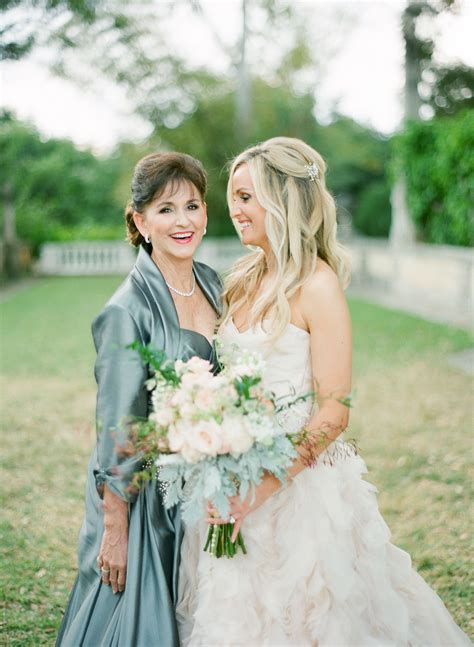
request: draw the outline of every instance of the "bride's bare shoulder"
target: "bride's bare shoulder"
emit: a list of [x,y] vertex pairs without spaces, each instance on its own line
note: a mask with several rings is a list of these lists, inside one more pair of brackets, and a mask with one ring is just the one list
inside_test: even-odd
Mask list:
[[307,279],[302,287],[302,296],[307,297],[313,297],[324,298],[329,296],[333,297],[337,294],[342,294],[342,289],[336,272],[330,267],[328,263],[321,259],[318,259],[315,271]]
[[336,272],[322,259],[318,259],[316,270],[307,279],[301,289],[299,303],[301,314],[306,324],[310,329],[313,324],[328,322],[343,315],[347,308],[345,297]]

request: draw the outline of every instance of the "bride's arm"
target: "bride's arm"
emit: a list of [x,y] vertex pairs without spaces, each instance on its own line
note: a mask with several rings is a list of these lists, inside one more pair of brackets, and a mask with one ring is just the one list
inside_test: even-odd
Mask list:
[[346,301],[336,275],[327,265],[321,263],[321,268],[307,283],[303,288],[298,302],[301,316],[310,333],[313,381],[318,405],[317,411],[307,424],[308,442],[299,448],[300,456],[289,470],[289,476],[293,477],[310,464],[314,464],[320,454],[346,429],[349,419],[349,407],[342,402],[350,395],[351,389],[352,359],[352,341],[350,317]]
[[[287,472],[290,479],[315,462],[317,458],[347,427],[349,416],[349,408],[340,402],[351,393],[352,338],[350,317],[346,301],[336,275],[326,264],[320,262],[318,270],[302,289],[297,302],[292,309],[294,317],[303,322],[310,334],[313,379],[319,408],[307,424],[308,442],[298,449],[299,456]],[[257,508],[268,498],[280,489],[282,483],[275,477],[267,473],[255,491],[255,496],[252,503],[249,496],[243,503],[238,496],[232,497],[230,513],[236,520],[232,541],[235,540],[241,524],[246,515]],[[208,521],[212,523],[217,521],[209,515]]]

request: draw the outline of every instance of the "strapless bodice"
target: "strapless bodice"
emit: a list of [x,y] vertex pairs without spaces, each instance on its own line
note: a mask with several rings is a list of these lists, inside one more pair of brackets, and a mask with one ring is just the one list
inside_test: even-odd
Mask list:
[[[219,338],[224,350],[227,345],[236,344],[240,347],[259,353],[264,357],[265,367],[263,378],[264,386],[273,392],[279,399],[287,396],[292,400],[313,390],[310,343],[310,336],[308,332],[290,323],[276,342],[271,344],[268,342],[269,335],[260,324],[240,333],[231,319],[219,332]],[[313,398],[309,398],[298,406],[297,410],[306,419],[312,407]]]

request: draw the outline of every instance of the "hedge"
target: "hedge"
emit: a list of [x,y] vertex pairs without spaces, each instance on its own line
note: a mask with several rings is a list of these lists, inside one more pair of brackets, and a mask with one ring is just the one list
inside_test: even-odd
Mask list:
[[406,179],[408,207],[415,224],[419,238],[425,242],[466,246],[472,246],[474,242],[474,219],[473,215],[474,193],[474,111],[465,111],[453,117],[440,117],[427,122],[409,122],[404,132],[394,138],[394,173],[404,173]]

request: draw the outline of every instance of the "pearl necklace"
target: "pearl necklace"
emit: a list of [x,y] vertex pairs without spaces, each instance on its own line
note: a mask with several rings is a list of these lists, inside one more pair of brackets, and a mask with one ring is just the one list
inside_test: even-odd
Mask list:
[[193,284],[192,289],[188,292],[184,292],[177,289],[172,286],[165,280],[165,282],[168,288],[180,296],[185,297],[190,297],[194,295],[196,284],[196,279],[194,273],[193,274]]

